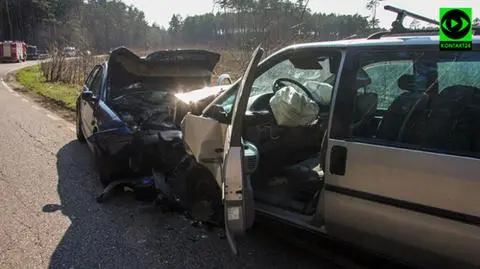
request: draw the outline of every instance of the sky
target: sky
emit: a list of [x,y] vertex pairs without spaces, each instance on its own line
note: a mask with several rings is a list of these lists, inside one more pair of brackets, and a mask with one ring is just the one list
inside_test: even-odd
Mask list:
[[[213,5],[213,0],[122,0],[128,4],[132,4],[144,12],[148,21],[152,23],[154,22],[162,26],[168,27],[168,23],[174,13],[179,14],[184,18],[189,15],[201,14],[216,11]],[[472,7],[473,17],[480,17],[480,0],[384,0],[381,5],[389,5],[408,10],[427,17],[438,20],[440,7]],[[308,7],[315,12],[346,14],[353,14],[357,13],[367,16],[371,14],[365,7],[366,0],[338,0],[330,2],[330,4],[323,0],[310,0]],[[388,29],[395,18],[395,13],[384,10],[382,6],[377,12],[377,17],[380,21],[380,25]],[[405,18],[406,27],[411,20]]]

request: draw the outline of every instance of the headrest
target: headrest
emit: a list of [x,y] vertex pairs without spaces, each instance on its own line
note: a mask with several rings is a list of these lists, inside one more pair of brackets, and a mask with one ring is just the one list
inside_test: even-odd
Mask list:
[[397,84],[400,89],[408,91],[414,91],[415,89],[415,76],[413,75],[405,74],[401,76],[400,76],[397,81]]
[[426,77],[422,75],[418,75],[404,74],[398,78],[397,83],[398,87],[403,90],[408,91],[425,91],[428,87],[428,82]]
[[362,68],[358,70],[356,79],[356,83],[357,89],[362,88],[368,86],[372,82],[370,77],[367,72],[363,69]]

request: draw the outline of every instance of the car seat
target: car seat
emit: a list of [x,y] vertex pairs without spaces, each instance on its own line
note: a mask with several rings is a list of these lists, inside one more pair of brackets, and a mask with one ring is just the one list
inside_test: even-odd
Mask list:
[[410,142],[421,139],[416,135],[421,135],[425,121],[424,121],[428,111],[429,95],[425,92],[426,88],[422,80],[420,80],[418,76],[403,74],[397,81],[398,87],[404,91],[405,91],[393,101],[384,115],[377,132],[377,138],[391,141],[404,142]]
[[471,151],[478,152],[480,149],[479,127],[480,113],[480,89],[475,87],[460,85],[456,85],[445,88],[440,93],[433,101],[431,105],[431,111],[426,126],[426,138],[423,145],[432,148],[436,148],[441,150],[466,151]]
[[375,115],[378,103],[378,97],[376,93],[370,92],[359,92],[359,88],[360,89],[364,88],[371,84],[371,79],[369,75],[363,69],[359,69],[357,73],[356,81],[355,85],[355,89],[357,93],[355,100],[354,122],[350,127],[354,136],[359,136],[368,137],[372,136],[376,131],[377,126],[375,122],[372,121]]

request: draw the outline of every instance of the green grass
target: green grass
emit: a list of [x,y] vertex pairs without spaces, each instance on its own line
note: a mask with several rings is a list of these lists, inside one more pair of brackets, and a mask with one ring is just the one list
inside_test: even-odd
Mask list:
[[77,97],[79,93],[79,86],[65,84],[63,83],[52,83],[46,82],[45,78],[42,73],[38,64],[34,66],[27,67],[20,70],[17,74],[17,81],[28,89],[47,98],[57,102],[69,109],[75,110],[75,102]]

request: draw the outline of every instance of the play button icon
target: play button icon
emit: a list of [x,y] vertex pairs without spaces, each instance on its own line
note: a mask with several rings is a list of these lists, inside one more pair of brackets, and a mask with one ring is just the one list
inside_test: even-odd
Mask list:
[[450,29],[454,28],[458,23],[454,20],[453,19],[449,22],[451,22]]

